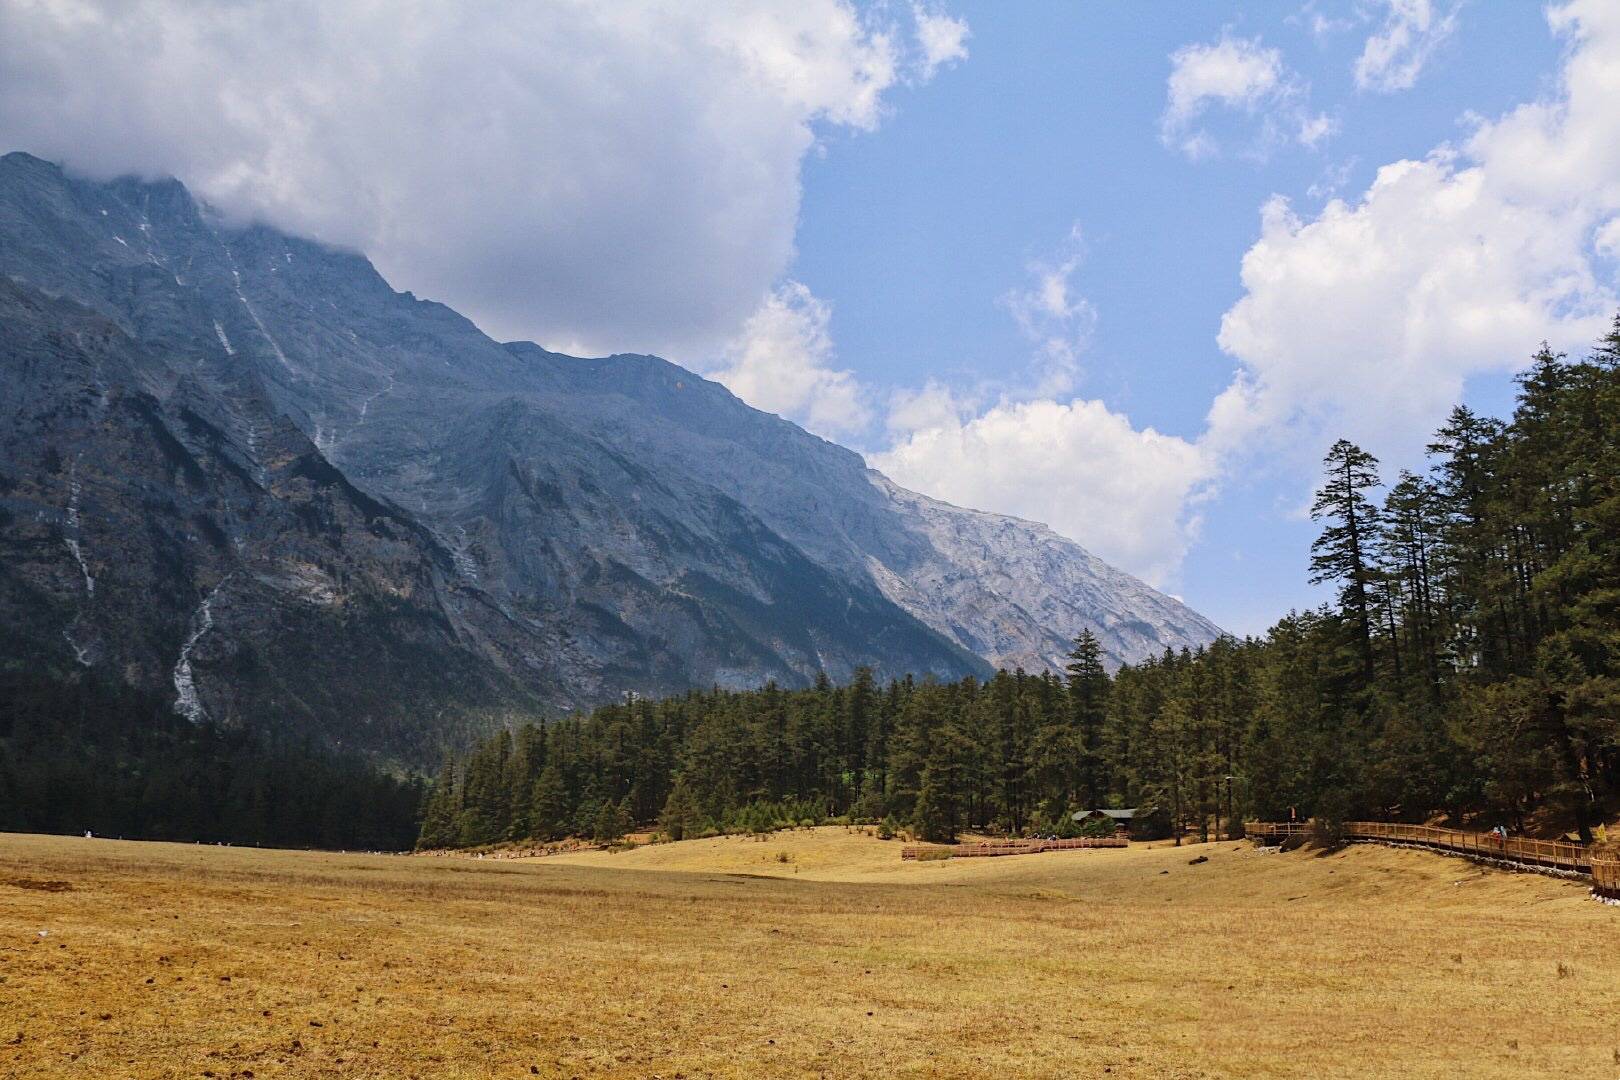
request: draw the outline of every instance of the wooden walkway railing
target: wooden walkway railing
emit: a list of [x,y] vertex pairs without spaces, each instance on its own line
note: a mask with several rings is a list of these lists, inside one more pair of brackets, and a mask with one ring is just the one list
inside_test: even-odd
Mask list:
[[1590,874],[1592,849],[1578,843],[1529,839],[1419,825],[1370,822],[1345,822],[1346,835],[1354,839],[1384,840],[1412,844],[1547,868]]
[[1128,840],[1122,837],[1086,838],[1046,840],[1034,839],[1002,839],[951,845],[908,845],[901,849],[902,860],[918,859],[934,852],[947,853],[952,858],[998,856],[1036,853],[1045,851],[1098,848],[1122,848],[1128,846]]
[[[1344,834],[1348,839],[1390,842],[1459,853],[1471,857],[1509,862],[1531,867],[1593,877],[1594,891],[1605,898],[1620,899],[1620,853],[1570,842],[1531,839],[1413,824],[1356,821],[1343,823]],[[1245,822],[1246,835],[1255,840],[1278,842],[1310,830],[1309,823]]]
[[1592,863],[1593,892],[1608,900],[1620,902],[1620,853],[1609,852],[1594,856]]
[[1245,836],[1252,840],[1279,842],[1291,836],[1308,834],[1310,827],[1309,822],[1244,822]]

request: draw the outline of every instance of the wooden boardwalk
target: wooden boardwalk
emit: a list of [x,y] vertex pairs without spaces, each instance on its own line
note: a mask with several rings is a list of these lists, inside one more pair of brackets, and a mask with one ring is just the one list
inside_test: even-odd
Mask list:
[[1027,854],[1057,850],[1105,848],[1122,848],[1128,846],[1128,840],[1122,837],[1087,838],[1049,840],[1033,839],[1008,839],[956,844],[908,845],[901,849],[902,860],[925,858],[934,853],[944,853],[933,857],[964,858]]
[[1620,854],[1611,852],[1606,856],[1595,857],[1592,864],[1593,892],[1604,899],[1620,903]]
[[[1354,821],[1342,823],[1347,839],[1427,848],[1481,859],[1574,876],[1591,877],[1595,894],[1608,899],[1620,900],[1620,852],[1564,841],[1540,840],[1414,824]],[[1245,822],[1246,836],[1263,843],[1282,843],[1292,836],[1307,834],[1311,827],[1307,822]]]

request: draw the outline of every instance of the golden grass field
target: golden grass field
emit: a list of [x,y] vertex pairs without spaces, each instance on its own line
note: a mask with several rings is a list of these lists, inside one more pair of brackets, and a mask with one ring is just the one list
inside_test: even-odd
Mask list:
[[1260,854],[1241,844],[1059,852],[1004,858],[901,864],[898,844],[831,827],[756,840],[725,838],[524,862],[307,853],[0,834],[0,1077],[751,1077],[1620,1077],[1620,910],[1588,901],[1583,885],[1482,869],[1433,854],[1361,846],[1336,854]]

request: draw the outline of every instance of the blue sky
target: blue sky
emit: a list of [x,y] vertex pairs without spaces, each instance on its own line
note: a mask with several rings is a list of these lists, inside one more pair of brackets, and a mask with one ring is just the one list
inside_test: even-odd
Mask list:
[[[971,29],[967,57],[924,86],[900,92],[878,133],[839,132],[808,162],[794,276],[828,304],[839,360],[877,388],[900,389],[937,377],[971,384],[1027,361],[1030,349],[999,298],[1025,284],[1027,262],[1051,258],[1077,223],[1085,240],[1073,286],[1096,310],[1075,391],[1128,414],[1133,423],[1196,440],[1212,401],[1232,379],[1234,363],[1215,343],[1221,317],[1241,296],[1240,260],[1258,236],[1260,206],[1274,194],[1286,195],[1307,213],[1333,194],[1352,197],[1366,188],[1378,166],[1427,152],[1464,134],[1467,114],[1498,115],[1541,94],[1556,74],[1560,47],[1534,4],[1464,7],[1410,90],[1388,94],[1357,89],[1352,67],[1383,15],[1375,5],[1302,9],[1276,4],[1179,6],[1174,19],[1145,18],[1139,5],[954,4]],[[1313,473],[1309,459],[1253,462],[1203,506],[1200,535],[1165,586],[1238,632],[1259,631],[1290,606],[1319,602],[1304,578],[1313,526],[1297,514]],[[1256,120],[1241,110],[1209,117],[1224,149],[1211,159],[1191,160],[1159,138],[1172,53],[1187,44],[1217,42],[1223,37],[1262,41],[1308,84],[1309,105],[1334,117],[1338,130],[1314,149],[1290,144],[1253,153]],[[1485,408],[1504,409],[1511,385],[1507,375],[1486,373],[1474,380],[1468,396]],[[1313,33],[1312,14],[1343,21],[1344,26]]]
[[89,175],[175,175],[224,213],[366,251],[395,286],[452,304],[493,334],[584,355],[654,351],[723,381],[742,398],[855,448],[902,484],[952,502],[1040,520],[1243,634],[1323,597],[1304,580],[1313,525],[1304,516],[1322,450],[1340,435],[1360,442],[1395,469],[1419,465],[1427,435],[1459,399],[1499,414],[1511,404],[1511,376],[1541,341],[1576,350],[1598,337],[1620,299],[1620,5],[1608,0],[1529,4],[1447,0],[1179,4],[970,3],[965,0],[744,0],[722,7],[641,0],[612,3],[375,4],[77,0],[65,5],[0,5],[0,151],[23,148]]

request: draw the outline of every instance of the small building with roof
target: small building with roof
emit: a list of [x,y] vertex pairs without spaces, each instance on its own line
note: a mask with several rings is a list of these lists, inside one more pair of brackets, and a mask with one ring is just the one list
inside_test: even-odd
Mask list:
[[1165,816],[1158,808],[1100,808],[1075,811],[1072,816],[1074,823],[1081,827],[1101,822],[1111,822],[1117,835],[1139,840],[1160,838],[1168,832]]

